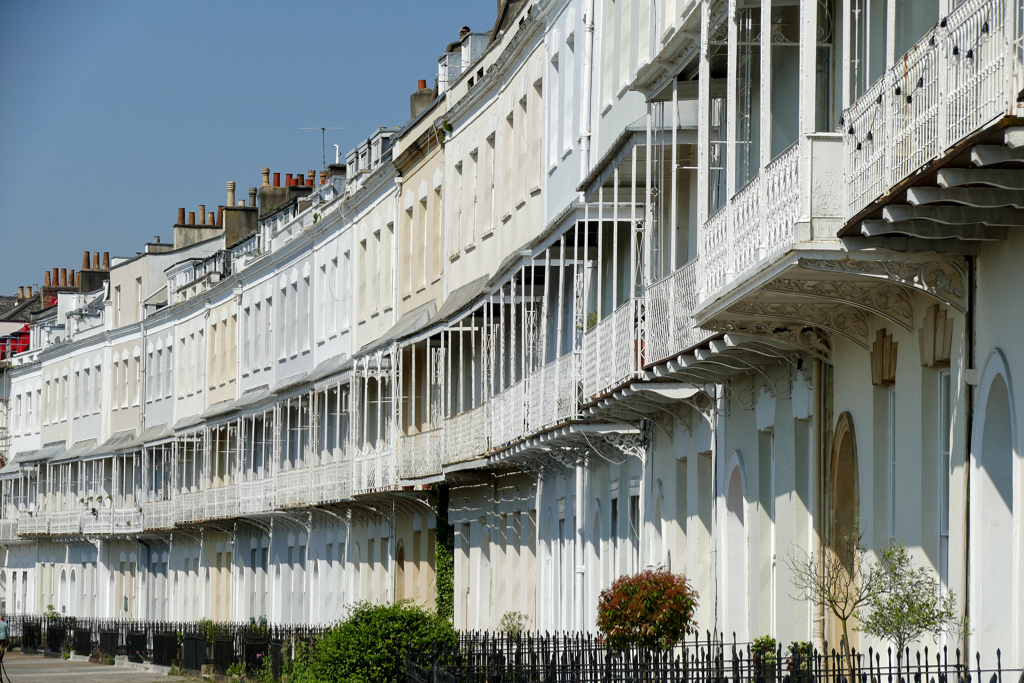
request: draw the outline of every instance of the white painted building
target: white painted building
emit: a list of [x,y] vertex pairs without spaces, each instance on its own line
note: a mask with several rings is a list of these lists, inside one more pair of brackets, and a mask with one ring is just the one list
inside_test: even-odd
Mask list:
[[[455,572],[454,619],[458,628],[493,629],[506,611],[521,611],[540,630],[593,630],[598,596],[617,576],[657,564],[686,575],[698,591],[700,628],[753,637],[838,642],[837,624],[822,606],[795,599],[789,562],[855,531],[873,556],[898,539],[957,596],[973,627],[966,646],[1020,667],[1024,581],[1024,476],[1013,377],[1024,373],[1019,288],[1021,162],[1021,1],[727,0],[548,0],[533,4],[501,2],[493,33],[462,36],[459,70],[447,49],[438,64],[444,87],[401,128],[381,128],[348,155],[348,178],[332,171],[304,189],[272,187],[265,171],[259,224],[236,245],[214,240],[139,259],[167,260],[132,300],[133,262],[116,265],[103,295],[105,325],[19,355],[9,368],[13,459],[3,470],[4,593],[10,612],[42,611],[48,603],[80,615],[330,622],[355,601],[411,598],[433,605],[436,516],[428,486],[449,486]],[[880,644],[857,632],[857,647]]]

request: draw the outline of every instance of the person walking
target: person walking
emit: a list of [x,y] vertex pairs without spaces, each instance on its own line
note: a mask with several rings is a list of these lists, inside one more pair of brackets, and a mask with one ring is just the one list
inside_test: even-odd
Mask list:
[[2,661],[7,649],[9,637],[9,626],[5,619],[6,615],[1,613],[0,614],[0,663]]

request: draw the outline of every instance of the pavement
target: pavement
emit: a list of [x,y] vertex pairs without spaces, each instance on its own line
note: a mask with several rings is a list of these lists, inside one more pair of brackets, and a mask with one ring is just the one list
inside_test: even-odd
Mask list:
[[72,661],[38,655],[23,654],[19,652],[7,652],[3,660],[3,668],[6,674],[3,678],[4,683],[54,683],[151,683],[157,681],[194,681],[195,679],[173,676],[120,666],[113,666],[81,661]]

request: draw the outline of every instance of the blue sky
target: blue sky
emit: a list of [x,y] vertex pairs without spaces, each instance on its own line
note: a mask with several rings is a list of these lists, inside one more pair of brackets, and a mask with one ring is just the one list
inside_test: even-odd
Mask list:
[[157,234],[170,241],[179,205],[193,212],[200,203],[209,211],[225,201],[225,181],[236,180],[238,198],[246,198],[246,188],[259,185],[263,165],[283,174],[321,168],[321,132],[296,130],[308,126],[345,127],[349,130],[327,131],[328,162],[333,161],[333,144],[349,149],[379,126],[404,124],[409,118],[409,97],[420,78],[433,85],[437,58],[463,25],[489,32],[495,20],[497,0],[326,2],[135,1],[57,2],[0,2],[0,293],[13,294],[19,285],[41,285],[46,268],[80,268],[83,250],[132,256]]

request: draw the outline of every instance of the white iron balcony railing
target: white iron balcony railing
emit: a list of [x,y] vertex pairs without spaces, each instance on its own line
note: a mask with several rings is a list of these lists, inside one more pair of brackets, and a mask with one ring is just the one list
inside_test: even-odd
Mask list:
[[5,541],[13,541],[18,539],[19,521],[17,518],[12,518],[8,519],[0,519],[0,540]]
[[137,508],[133,507],[131,508],[120,508],[112,510],[112,532],[116,534],[135,534],[143,532],[143,512]]
[[523,437],[525,430],[526,398],[525,392],[526,382],[520,381],[501,392],[491,399],[492,406],[491,419],[491,442],[493,446],[498,447],[514,442]]
[[203,520],[205,514],[204,503],[204,491],[190,492],[180,493],[174,496],[174,524],[179,525],[196,523]]
[[351,494],[351,463],[347,461],[335,461],[314,466],[311,471],[312,487],[312,495],[314,503],[327,503],[339,501],[349,498]]
[[441,465],[447,465],[472,459],[485,454],[490,448],[489,434],[491,429],[490,408],[489,402],[485,402],[476,407],[445,420],[443,432],[445,441]]
[[278,472],[277,477],[276,503],[278,507],[289,507],[306,506],[312,504],[310,474],[310,468],[302,467],[290,470]]
[[234,484],[209,488],[206,492],[205,511],[205,519],[224,518],[230,518],[238,516],[239,512],[238,493],[238,487]]
[[695,326],[692,316],[697,304],[698,282],[698,259],[693,259],[671,274],[650,286],[646,293],[646,307],[645,362],[650,363],[665,360],[695,346],[708,337],[708,333]]
[[[704,222],[700,232],[701,293],[699,307],[706,301],[712,301],[778,259],[800,243],[816,242],[820,248],[824,243],[836,241],[838,231],[842,226],[842,140],[837,134],[813,134],[799,140],[780,154]],[[805,173],[810,182],[800,182]]]
[[352,466],[353,494],[366,493],[390,489],[396,483],[394,477],[394,463],[395,451],[393,446],[382,443],[376,447],[365,445],[356,451]]
[[241,482],[238,484],[239,490],[239,514],[246,515],[271,512],[275,509],[276,500],[276,481],[272,476],[267,478]]
[[645,362],[644,341],[637,324],[643,299],[630,299],[622,304],[609,316],[598,322],[584,333],[583,351],[584,355],[582,385],[583,403],[587,403],[611,389],[620,385],[635,375]]
[[173,527],[174,520],[173,509],[173,502],[169,500],[148,502],[143,505],[143,528],[146,530],[154,530],[169,529]]
[[112,530],[112,510],[109,508],[93,508],[86,512],[82,516],[82,531],[83,535],[87,535],[110,534]]
[[1024,83],[1020,38],[1014,35],[1014,9],[1019,3],[1006,0],[967,0],[948,15],[845,111],[841,123],[844,142],[847,221],[907,178],[990,121],[1018,109],[1017,95]]
[[441,474],[442,462],[442,452],[444,445],[444,429],[436,428],[415,434],[400,436],[399,441],[399,452],[401,476],[407,479],[414,479]]
[[72,535],[81,533],[81,524],[82,514],[81,510],[63,510],[50,513],[50,533],[54,535]]
[[43,511],[23,511],[19,513],[18,522],[19,534],[23,536],[32,535],[44,535],[48,533],[48,526],[49,516],[47,512]]
[[568,353],[536,371],[527,378],[527,433],[531,434],[576,416],[578,412],[579,388],[576,370],[576,358],[574,353]]

